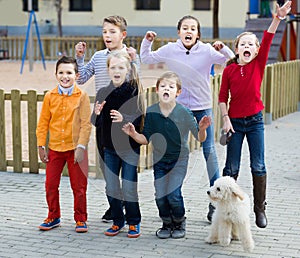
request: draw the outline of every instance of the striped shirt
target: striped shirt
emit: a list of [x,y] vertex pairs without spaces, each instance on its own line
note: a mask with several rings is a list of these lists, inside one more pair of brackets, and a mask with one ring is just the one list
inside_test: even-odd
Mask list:
[[[76,57],[77,62],[78,66],[79,77],[77,81],[77,84],[81,85],[85,83],[94,75],[95,75],[95,94],[97,93],[99,89],[108,86],[110,81],[110,78],[107,71],[107,66],[106,61],[108,56],[111,51],[107,48],[106,49],[98,51],[94,54],[89,62],[85,65],[84,62],[84,56],[82,57]],[[139,70],[140,64],[140,62],[138,54],[136,57],[136,63]],[[126,46],[124,43],[122,50],[126,51]]]

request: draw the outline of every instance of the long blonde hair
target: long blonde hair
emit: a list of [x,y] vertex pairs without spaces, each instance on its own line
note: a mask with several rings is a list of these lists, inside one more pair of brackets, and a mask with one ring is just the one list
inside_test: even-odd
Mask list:
[[114,57],[120,59],[126,60],[125,64],[129,72],[129,74],[128,78],[127,78],[132,86],[138,90],[137,100],[137,104],[138,108],[142,115],[142,120],[141,127],[143,127],[143,124],[145,112],[145,92],[140,80],[139,77],[137,65],[131,61],[131,59],[129,55],[126,51],[122,50],[117,50],[110,53],[107,59],[107,68],[109,68],[110,62],[113,56]]

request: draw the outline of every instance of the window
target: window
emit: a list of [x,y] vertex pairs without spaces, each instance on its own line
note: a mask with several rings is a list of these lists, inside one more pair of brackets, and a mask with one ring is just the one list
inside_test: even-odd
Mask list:
[[69,0],[69,11],[92,11],[92,0]]
[[193,10],[194,9],[195,10],[211,10],[211,0],[193,0],[194,6]]
[[136,10],[160,10],[160,0],[136,0]]
[[[38,0],[32,0],[32,10],[34,11],[38,11]],[[27,13],[28,9],[28,2],[27,0],[23,0],[23,11],[26,11]]]

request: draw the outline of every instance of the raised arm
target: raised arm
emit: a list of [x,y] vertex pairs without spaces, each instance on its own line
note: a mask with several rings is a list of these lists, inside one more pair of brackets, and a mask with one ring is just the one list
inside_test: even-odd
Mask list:
[[276,33],[276,31],[279,25],[280,21],[285,19],[287,14],[290,12],[291,8],[292,1],[287,1],[282,7],[278,7],[280,6],[276,3],[276,12],[271,24],[270,25],[268,29],[268,32],[271,33]]

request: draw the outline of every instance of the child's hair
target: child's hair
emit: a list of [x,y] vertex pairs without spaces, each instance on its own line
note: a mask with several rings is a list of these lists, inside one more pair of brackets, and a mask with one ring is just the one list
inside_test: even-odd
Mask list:
[[164,79],[175,79],[176,82],[177,92],[181,90],[181,85],[182,85],[181,81],[179,77],[176,73],[171,71],[168,71],[164,73],[157,79],[156,85],[156,89],[158,90],[160,82]]
[[129,78],[130,84],[138,90],[138,95],[137,99],[138,107],[144,117],[145,112],[145,108],[144,89],[140,81],[138,73],[138,69],[135,63],[131,62],[131,59],[129,55],[126,51],[122,50],[117,50],[110,53],[107,59],[107,68],[109,68],[112,57],[118,58],[126,61],[126,65],[128,70],[130,71]]
[[195,22],[196,20],[198,33],[199,37],[198,40],[200,39],[201,35],[200,28],[200,24],[199,20],[195,17],[190,15],[185,15],[187,16],[184,16],[178,21],[177,26],[177,30],[179,31],[184,20],[189,19],[193,19]]
[[[238,47],[239,42],[241,38],[242,37],[246,35],[255,35],[256,39],[255,45],[259,48],[260,44],[258,39],[257,37],[254,33],[250,32],[246,32],[248,31],[242,33],[237,36],[234,42],[234,46],[236,50]],[[226,65],[228,66],[229,65],[233,63],[238,63],[238,59],[239,57],[237,53],[235,56],[235,57],[227,61]]]
[[106,23],[110,23],[120,28],[121,32],[123,32],[127,30],[127,23],[124,17],[116,15],[112,15],[114,16],[109,16],[105,18],[104,17],[103,23],[108,22]]
[[56,66],[56,73],[57,73],[59,65],[62,64],[73,64],[74,66],[75,73],[78,73],[78,66],[75,58],[66,56],[63,56],[57,61]]

